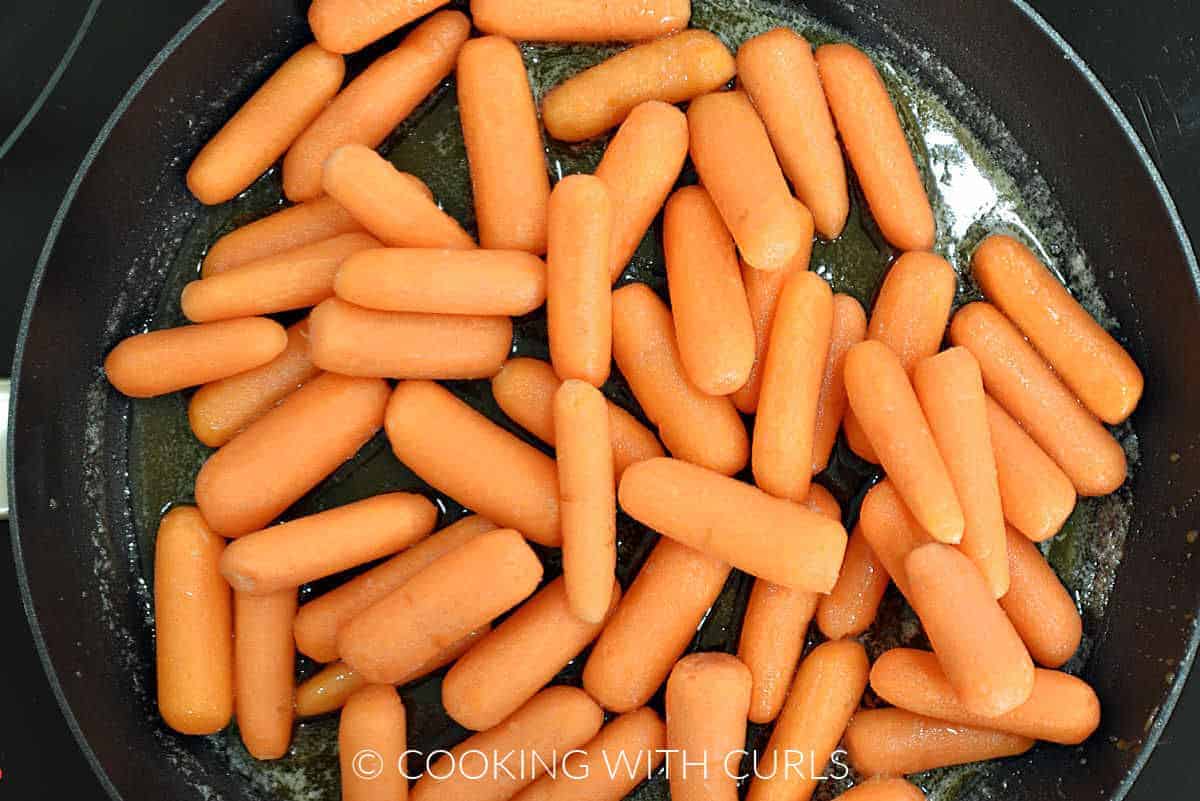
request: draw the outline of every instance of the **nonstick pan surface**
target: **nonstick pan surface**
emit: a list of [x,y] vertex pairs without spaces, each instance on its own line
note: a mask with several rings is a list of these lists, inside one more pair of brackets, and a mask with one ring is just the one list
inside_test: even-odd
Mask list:
[[[204,210],[185,192],[182,176],[199,147],[282,59],[309,39],[301,3],[230,0],[212,4],[174,38],[124,99],[85,160],[52,229],[26,310],[15,378],[9,457],[16,547],[27,607],[49,675],[80,742],[114,797],[237,798],[332,797],[326,720],[301,730],[290,766],[273,772],[245,766],[235,736],[197,739],[174,736],[160,723],[153,702],[153,641],[146,569],[153,502],[187,498],[186,461],[204,456],[185,436],[170,438],[174,399],[135,409],[108,387],[99,368],[104,354],[120,339],[150,324],[168,324],[183,269],[221,229],[264,212],[278,183],[269,175],[242,200],[215,212]],[[1089,651],[1081,672],[1097,689],[1105,711],[1100,731],[1080,748],[1045,747],[987,770],[926,777],[946,798],[1103,799],[1122,797],[1152,747],[1183,683],[1195,649],[1200,580],[1196,563],[1197,418],[1193,410],[1200,380],[1189,346],[1199,307],[1195,258],[1169,198],[1147,156],[1107,93],[1060,39],[1020,2],[912,2],[780,4],[780,22],[796,19],[797,10],[830,26],[806,33],[853,38],[908,72],[889,76],[894,91],[933,95],[1010,180],[1022,213],[1006,219],[978,209],[978,220],[1027,229],[1081,291],[1093,282],[1118,333],[1147,376],[1147,393],[1124,439],[1137,460],[1131,483],[1066,542],[1088,558],[1061,552],[1056,558],[1084,568],[1069,579],[1085,607],[1099,610],[1088,622]],[[453,176],[466,176],[461,153],[431,130],[406,133],[438,148],[452,171],[427,163],[405,164],[428,181],[450,210],[469,216],[469,202],[454,200]],[[769,3],[697,0],[695,24],[742,37],[764,23],[745,9]],[[852,269],[830,257],[828,273],[867,302],[874,288],[867,267]],[[953,181],[954,148],[942,152],[927,136],[924,155],[931,182]],[[454,737],[428,705],[410,704],[410,724],[433,739]],[[957,234],[945,254],[959,264],[979,231],[953,217],[939,221]],[[312,504],[342,503],[365,486],[335,478]],[[551,145],[551,170],[571,170],[594,155]],[[858,260],[882,266],[890,255],[873,240],[866,220]],[[831,480],[846,502],[862,468],[848,459]],[[720,647],[737,628],[717,612],[702,647]],[[639,276],[662,285],[652,248],[634,264]],[[543,70],[596,55],[546,50]],[[378,442],[359,455],[368,466],[391,458]],[[518,325],[536,353],[537,319]],[[730,610],[745,587],[733,582],[726,592]],[[906,112],[928,122],[929,109],[916,102]],[[485,404],[486,389],[456,388]]]

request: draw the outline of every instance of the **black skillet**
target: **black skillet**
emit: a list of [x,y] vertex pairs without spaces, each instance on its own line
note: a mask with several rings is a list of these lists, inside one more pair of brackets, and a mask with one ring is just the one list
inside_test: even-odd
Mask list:
[[[152,642],[129,496],[129,403],[107,388],[98,365],[115,342],[149,320],[163,292],[164,271],[199,211],[181,179],[191,157],[270,69],[309,38],[298,0],[217,0],[172,40],[126,96],[89,152],[51,229],[25,313],[15,372],[9,459],[14,541],[26,604],[44,663],[71,727],[114,799],[267,797],[230,772],[226,755],[207,742],[166,733],[153,708]],[[1186,677],[1197,643],[1195,615],[1200,603],[1200,560],[1193,560],[1199,478],[1195,398],[1200,397],[1200,371],[1191,349],[1199,308],[1196,259],[1158,174],[1112,99],[1063,41],[1023,3],[1004,0],[887,0],[861,5],[812,0],[809,11],[870,46],[887,48],[933,87],[946,83],[945,67],[972,91],[942,96],[959,119],[982,119],[988,112],[1004,122],[1020,150],[1006,161],[1022,188],[1044,178],[1087,253],[1125,342],[1146,374],[1148,391],[1133,421],[1140,438],[1140,464],[1132,479],[1133,518],[1116,584],[1083,674],[1097,688],[1105,711],[1100,731],[1079,749],[1042,748],[1004,765],[1004,785],[984,782],[962,787],[961,798],[1121,799],[1159,737]],[[1007,148],[1005,138],[974,130],[987,147]]]

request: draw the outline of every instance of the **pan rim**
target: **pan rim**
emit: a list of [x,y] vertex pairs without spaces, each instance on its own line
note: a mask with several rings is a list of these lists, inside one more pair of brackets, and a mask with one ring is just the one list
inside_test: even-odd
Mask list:
[[[211,0],[170,38],[126,91],[93,140],[74,175],[55,214],[36,263],[20,321],[12,371],[12,395],[7,423],[10,445],[13,441],[19,409],[26,337],[48,265],[68,213],[100,150],[106,145],[115,127],[151,78],[189,36],[228,0]],[[1110,92],[1076,51],[1026,0],[1006,0],[1062,54],[1107,109],[1127,143],[1132,146],[1165,211],[1177,244],[1181,245],[1194,290],[1200,295],[1200,268],[1194,248],[1170,191],[1140,137]],[[65,695],[38,620],[23,556],[14,454],[10,446],[6,455],[10,506],[10,534],[20,596],[39,660],[66,724],[98,780],[113,801],[125,801],[89,743]],[[1117,786],[1109,801],[1123,801],[1149,760],[1173,714],[1193,666],[1200,643],[1200,625],[1193,628],[1174,678],[1153,720],[1134,763]]]

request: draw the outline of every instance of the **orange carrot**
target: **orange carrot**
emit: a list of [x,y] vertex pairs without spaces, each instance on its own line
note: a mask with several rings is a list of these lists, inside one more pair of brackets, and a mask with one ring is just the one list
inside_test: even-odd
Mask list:
[[308,22],[319,44],[333,53],[350,53],[361,49],[445,4],[448,0],[314,0],[308,11]]
[[675,337],[671,313],[649,287],[643,284],[629,284],[613,293],[613,353],[616,363],[649,420],[656,425],[664,445],[673,455],[728,475],[736,474],[745,466],[749,457],[748,435],[736,409],[728,398],[709,396],[697,389],[686,377]]
[[740,81],[762,117],[783,170],[795,189],[797,196],[812,212],[817,230],[826,241],[836,239],[843,230],[849,211],[848,185],[841,150],[809,42],[802,36],[787,28],[777,28],[743,42],[737,53],[737,69]]
[[737,772],[745,741],[747,712],[750,706],[751,688],[751,672],[736,657],[723,653],[694,653],[680,660],[673,669],[667,683],[665,700],[667,727],[667,771],[672,801],[738,801]]
[[807,270],[811,254],[811,247],[801,249],[791,263],[783,269],[767,271],[755,269],[739,258],[741,274],[755,335],[755,358],[747,381],[730,396],[738,410],[745,414],[755,414],[760,395],[763,369],[772,325],[780,292],[788,279],[797,272]]
[[882,562],[872,549],[859,523],[850,535],[838,580],[830,594],[820,598],[816,611],[816,621],[821,632],[830,640],[857,636],[867,630],[873,622],[889,582],[889,576]]
[[869,58],[851,44],[825,44],[817,49],[815,57],[827,101],[842,141],[872,214],[885,238],[902,251],[923,251],[931,249],[935,239],[935,222],[922,177],[916,166],[909,144],[882,79]]
[[813,227],[811,213],[791,195],[765,129],[745,93],[738,90],[705,95],[692,102],[688,111],[691,156],[698,172],[732,234],[745,261],[756,269],[772,270],[784,268],[811,242]]
[[689,547],[696,548],[749,573],[798,590],[827,593],[835,583],[846,543],[846,534],[840,523],[796,504],[773,497],[756,488],[710,470],[676,459],[660,458],[641,462],[627,469],[619,488],[620,505],[630,516]]
[[833,314],[828,357],[824,367],[813,437],[813,473],[819,473],[826,468],[836,440],[837,433],[849,410],[849,404],[845,386],[844,373],[845,356],[851,347],[864,339],[867,325],[866,315],[858,301],[849,295],[838,293],[833,296]]
[[694,638],[697,628],[723,587],[731,569],[728,564],[664,537],[655,546],[596,642],[583,671],[583,687],[605,708],[618,713],[628,712],[646,703],[667,678],[672,667]]
[[542,577],[542,567],[533,551],[515,530],[499,530],[484,534],[435,560],[398,588],[349,621],[339,632],[337,648],[344,661],[371,683],[395,683],[436,657],[447,646],[521,602],[533,592]]
[[246,189],[283,154],[318,115],[341,86],[345,71],[343,59],[313,44],[303,48],[285,62],[255,93],[205,146],[192,163],[187,174],[187,187],[203,203],[211,205],[227,201]]
[[905,563],[907,556],[917,547],[934,541],[915,519],[904,504],[890,479],[884,479],[867,493],[860,508],[859,526],[867,543],[897,587],[906,598],[911,598]]
[[948,470],[963,512],[965,524],[959,549],[971,559],[983,574],[994,597],[999,598],[1008,591],[1009,581],[1004,530],[1005,526],[987,416],[986,399],[978,363],[967,349],[956,347],[918,362],[913,371],[913,385]]
[[325,191],[347,209],[362,226],[388,246],[466,249],[476,248],[476,244],[455,220],[439,208],[420,188],[412,177],[398,171],[388,162],[368,147],[358,144],[348,144],[335,149],[325,162],[322,174],[322,184]]
[[912,783],[901,778],[875,778],[860,783],[838,796],[845,801],[926,801],[926,797],[922,790]]
[[389,390],[386,383],[378,379],[353,378],[327,373],[310,381],[223,446],[206,461],[196,478],[195,493],[198,507],[214,530],[226,536],[237,536],[263,528],[346,461],[381,428]]
[[615,282],[627,266],[678,178],[688,151],[688,134],[686,116],[675,106],[658,101],[648,101],[633,108],[609,143],[594,173],[608,186],[613,205],[613,239],[610,251],[610,278]]
[[845,358],[844,373],[849,402],[888,475],[914,516],[931,536],[943,542],[956,543],[961,540],[964,527],[964,516],[948,471],[903,365],[894,351],[878,341],[868,340],[851,347]]
[[295,637],[298,650],[319,662],[330,662],[338,658],[336,643],[338,632],[348,621],[403,584],[434,560],[473,539],[496,528],[495,524],[481,517],[469,516],[414,544],[391,559],[307,603],[299,609],[295,622]]
[[[368,148],[376,148],[452,71],[460,48],[470,33],[470,23],[461,12],[443,11],[434,15],[413,30],[396,49],[376,60],[339,93],[290,148],[283,162],[283,185],[285,194],[291,201],[310,201],[322,194],[322,166],[340,146],[357,143]],[[319,0],[336,3],[346,0]]]
[[231,591],[219,573],[219,562],[225,543],[210,530],[195,507],[174,507],[160,522],[155,544],[154,599],[157,699],[159,711],[168,726],[183,734],[215,734],[229,723],[234,707],[233,619]]
[[1144,378],[1129,354],[1106,332],[1025,245],[1010,236],[992,235],[978,247],[972,259],[973,274],[986,295],[1025,334],[1054,370],[1090,411],[1106,423],[1117,424],[1126,419],[1137,405],[1144,387]]
[[616,549],[615,490],[608,404],[599,390],[584,382],[569,378],[555,393],[554,406],[563,547],[563,568],[570,608],[574,616],[591,623],[602,622],[610,608],[617,555]]
[[1006,520],[1034,542],[1044,541],[1058,532],[1075,506],[1076,494],[1070,479],[1006,411],[989,396],[987,400],[988,423],[996,465],[1002,507]]
[[[867,683],[869,665],[863,645],[851,640],[825,642],[813,650],[800,665],[785,707],[761,757],[747,795],[747,801],[808,801],[858,704]],[[790,757],[802,753],[803,759],[798,767]]]
[[512,340],[512,321],[507,317],[381,311],[359,307],[337,298],[330,298],[317,306],[310,314],[310,351],[314,364],[327,371],[351,376],[426,379],[457,379],[486,378],[496,374],[509,354]]
[[222,236],[209,248],[202,263],[201,276],[205,278],[219,274],[244,264],[347,233],[361,232],[362,228],[344,208],[331,198],[321,197],[308,202],[285,208],[234,230]]
[[951,324],[950,335],[953,343],[967,348],[979,361],[986,390],[1022,427],[1068,475],[1080,496],[1105,495],[1117,489],[1126,479],[1126,459],[1122,447],[1094,416],[1085,409],[1021,334],[995,307],[985,303],[972,303],[959,310]]
[[465,727],[477,731],[490,729],[512,714],[544,687],[599,634],[621,593],[614,578],[609,578],[610,603],[598,622],[585,622],[572,613],[564,582],[561,577],[548,584],[460,658],[442,680],[442,703],[450,717]]
[[547,210],[550,184],[537,112],[520,50],[512,41],[495,35],[467,41],[459,54],[456,79],[460,118],[467,152],[480,242],[484,248],[521,250],[537,254],[546,252]]
[[334,279],[342,263],[351,255],[360,251],[382,247],[378,241],[365,233],[349,233],[282,253],[272,257],[243,265],[234,270],[192,282],[185,286],[181,298],[182,311],[192,322],[205,322],[273,313],[314,306],[334,294]]
[[733,241],[708,193],[700,185],[678,189],[666,204],[663,228],[663,243],[672,309],[681,360],[689,380],[704,393],[711,395],[729,395],[745,383],[754,364],[755,335]]
[[[492,393],[500,409],[523,428],[553,448],[556,443],[553,396],[561,384],[549,363],[526,357],[519,357],[507,361],[492,381]],[[609,401],[609,426],[614,472],[618,480],[628,466],[639,461],[665,455],[655,435],[626,410]]]
[[765,491],[780,498],[800,500],[807,496],[813,472],[815,428],[823,379],[830,349],[833,315],[833,296],[827,282],[814,272],[797,272],[788,280],[780,294],[767,349],[752,445],[752,463],[755,482]]
[[1034,668],[1028,652],[1011,623],[993,596],[983,576],[970,560],[955,548],[939,543],[931,543],[914,549],[904,561],[910,592],[908,598],[921,621],[946,676],[967,709],[976,714],[994,717],[1010,711],[1028,700],[1033,684]]
[[505,35],[515,40],[568,42],[602,42],[650,39],[685,28],[690,18],[690,0],[614,0],[601,4],[588,0],[547,0],[534,4],[521,0],[472,0],[470,10],[476,26],[485,33]]
[[873,464],[879,464],[879,457],[872,446],[866,433],[855,416],[852,408],[847,405],[842,422],[842,429],[848,446],[852,452],[862,459]]
[[[487,419],[440,386],[426,381],[404,381],[396,387],[386,412],[386,430],[396,457],[432,486],[498,524],[515,528],[541,545],[560,546],[561,539],[557,473],[554,460]],[[461,458],[470,452],[471,459]]]
[[967,710],[946,678],[934,654],[914,649],[898,648],[883,653],[872,667],[871,688],[889,703],[913,713],[943,720],[1068,745],[1079,744],[1094,732],[1100,721],[1100,704],[1093,689],[1077,677],[1057,671],[1036,669],[1032,693],[1027,701],[1006,714],[995,717],[980,716]]
[[251,317],[154,331],[128,337],[120,342],[105,359],[104,368],[108,380],[121,393],[131,397],[147,398],[222,379],[267,364],[287,347],[287,333],[278,323],[264,318]]
[[348,700],[340,718],[338,733],[338,749],[341,780],[341,798],[345,801],[405,801],[408,795],[408,781],[401,769],[407,746],[407,722],[403,702],[392,687],[381,685],[369,685],[355,692]]
[[542,116],[547,132],[556,139],[575,143],[591,138],[621,123],[635,106],[654,100],[673,104],[686,102],[707,93],[723,88],[735,73],[734,58],[722,42],[711,32],[699,29],[689,29],[633,47],[569,78],[547,93],[542,104]]
[[611,200],[605,183],[595,176],[571,175],[560,181],[551,193],[549,205],[547,264],[547,323],[551,360],[561,379],[578,378],[599,387],[608,379],[612,346],[612,305],[609,272],[613,216]]
[[240,736],[248,752],[257,760],[279,759],[287,753],[292,735],[295,656],[292,626],[297,606],[297,593],[294,587],[270,594],[253,596],[239,592],[234,593],[236,717]]
[[437,509],[429,500],[418,494],[395,492],[376,496],[291,521],[242,536],[225,551],[221,563],[222,573],[238,593],[266,595],[293,588],[394,553],[428,536],[436,521]]
[[1078,649],[1082,636],[1082,621],[1074,600],[1036,546],[1010,526],[1007,530],[1007,557],[1011,581],[1009,591],[998,601],[1036,662],[1048,667],[1059,668],[1070,659]]
[[1035,741],[1027,737],[932,719],[894,708],[860,710],[846,729],[844,746],[847,750],[851,764],[861,776],[896,776],[917,773],[938,768],[1016,755],[1029,750]]
[[872,309],[867,338],[887,344],[897,355],[906,371],[911,372],[917,361],[937,353],[945,336],[956,289],[957,280],[953,268],[943,258],[931,253],[912,252],[901,255],[888,270]]

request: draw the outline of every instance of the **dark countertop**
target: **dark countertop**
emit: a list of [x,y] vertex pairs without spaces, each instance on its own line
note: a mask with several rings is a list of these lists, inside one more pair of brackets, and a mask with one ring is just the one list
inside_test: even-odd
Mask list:
[[[203,0],[43,0],[38,3],[8,2],[0,10],[0,237],[7,251],[0,273],[0,365],[10,365],[28,282],[50,223],[80,160],[119,98],[169,37],[204,4]],[[1200,10],[1193,0],[1031,0],[1034,5],[1094,69],[1125,110],[1162,171],[1190,232],[1200,231]],[[42,672],[20,603],[12,559],[0,556],[0,628],[10,645],[0,666],[0,686],[7,687],[0,738],[0,799],[104,799],[104,794],[69,732]],[[1132,801],[1181,801],[1197,797],[1185,769],[1200,738],[1200,681],[1193,677],[1150,763],[1128,798]],[[0,540],[7,540],[7,524],[0,524]]]

